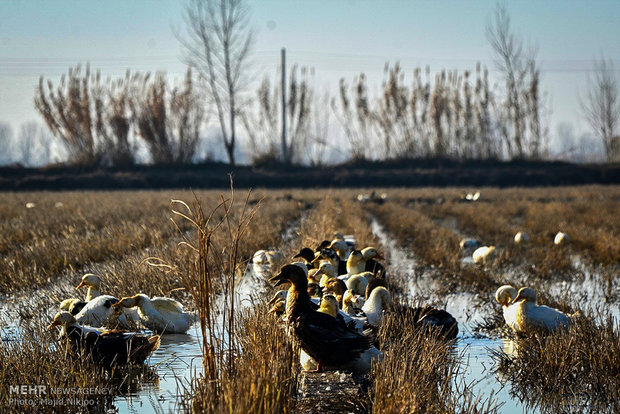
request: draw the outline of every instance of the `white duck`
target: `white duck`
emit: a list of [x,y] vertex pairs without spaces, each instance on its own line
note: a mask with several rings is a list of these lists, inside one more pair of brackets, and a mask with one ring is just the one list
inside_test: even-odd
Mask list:
[[554,244],[557,245],[563,245],[567,244],[570,240],[569,236],[565,233],[561,232],[559,232],[555,235],[554,240]]
[[480,247],[473,252],[472,256],[474,263],[481,263],[486,264],[488,260],[489,260],[495,256],[495,246],[484,246]]
[[512,302],[516,307],[515,311],[516,315],[516,324],[519,332],[523,333],[537,329],[544,329],[550,331],[554,331],[560,328],[567,328],[571,322],[569,316],[558,310],[547,306],[537,305],[537,299],[535,291],[531,288],[527,287],[523,287],[518,292],[517,296]]
[[523,232],[519,231],[521,232],[516,233],[514,237],[514,242],[518,244],[521,243],[525,243],[529,241],[529,236],[527,233]]
[[518,306],[512,303],[518,294],[517,290],[513,286],[509,285],[504,285],[497,289],[495,296],[496,301],[502,305],[504,319],[507,325],[516,332],[520,331],[519,330],[518,325],[516,321],[516,313]]
[[[105,326],[113,328],[115,324],[114,318],[115,314],[113,305],[118,302],[118,299],[109,295],[102,295],[93,299],[86,304],[79,313],[75,314],[75,318],[79,324],[92,326],[93,327],[100,327]],[[123,328],[127,328],[129,326],[123,314],[118,317],[118,322]]]
[[[124,329],[133,329],[140,319],[136,311],[131,309],[126,309],[120,314],[114,314],[118,317],[118,321],[111,320],[106,321],[114,312],[108,308],[108,299],[113,304],[117,303],[118,299],[110,295],[101,295],[101,287],[102,283],[101,278],[91,273],[87,273],[82,278],[76,289],[87,287],[86,304],[76,316],[78,322],[87,324],[98,323],[104,324],[107,323],[112,327],[118,323]],[[86,309],[86,313],[81,315],[81,312]],[[103,326],[101,325],[91,325],[94,326]],[[106,299],[98,299],[104,297]]]
[[361,310],[366,314],[369,325],[380,326],[383,316],[383,312],[392,305],[392,300],[389,292],[385,287],[379,286],[373,289]]
[[191,321],[191,315],[183,310],[182,304],[172,298],[160,297],[149,298],[146,294],[137,294],[133,296],[123,298],[113,306],[118,307],[128,307],[126,308],[138,307],[138,313],[143,324],[148,328],[159,333],[186,333],[189,329]]
[[363,296],[364,295],[369,282],[364,273],[372,274],[369,272],[365,272],[358,274],[353,275],[346,280],[347,289],[352,291],[354,295],[359,295]]

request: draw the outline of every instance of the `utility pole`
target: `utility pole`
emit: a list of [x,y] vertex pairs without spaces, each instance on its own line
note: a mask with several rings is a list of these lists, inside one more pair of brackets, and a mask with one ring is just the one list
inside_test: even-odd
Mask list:
[[282,144],[282,161],[287,164],[288,161],[287,147],[286,140],[286,64],[285,62],[286,56],[285,48],[281,48],[281,69],[282,77],[281,81],[282,99]]

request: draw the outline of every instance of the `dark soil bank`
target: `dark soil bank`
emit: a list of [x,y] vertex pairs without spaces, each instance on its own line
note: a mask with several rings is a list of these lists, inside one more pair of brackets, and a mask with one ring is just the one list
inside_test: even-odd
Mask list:
[[233,168],[225,164],[216,163],[176,166],[139,166],[128,168],[96,168],[59,166],[36,169],[13,167],[0,168],[0,191],[151,189],[190,188],[196,189],[228,188],[230,184],[228,173],[233,173],[235,187],[286,188],[373,187],[464,186],[492,186],[496,187],[581,185],[588,184],[620,184],[620,164],[572,164],[563,162],[495,161],[423,160],[351,163],[325,167],[272,166],[263,168],[243,166]]

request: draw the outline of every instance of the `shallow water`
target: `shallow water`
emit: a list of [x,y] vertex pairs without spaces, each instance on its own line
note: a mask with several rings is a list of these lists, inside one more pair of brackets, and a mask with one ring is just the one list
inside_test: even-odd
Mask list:
[[390,252],[390,267],[393,272],[403,275],[407,275],[407,294],[411,300],[416,301],[421,300],[425,302],[429,301],[443,307],[457,319],[459,326],[459,333],[455,352],[462,357],[461,369],[455,379],[456,388],[463,389],[464,384],[469,387],[474,396],[484,399],[492,397],[497,405],[501,404],[500,413],[533,413],[537,411],[526,410],[523,403],[509,394],[509,386],[504,386],[498,379],[495,373],[496,365],[490,354],[491,349],[503,349],[505,340],[494,338],[482,337],[473,334],[472,327],[495,311],[500,311],[492,306],[491,298],[482,298],[478,295],[468,292],[449,294],[441,298],[435,293],[438,289],[440,282],[434,279],[431,274],[416,274],[417,261],[413,255],[400,247],[376,220],[372,220],[371,227],[373,232]]
[[136,389],[132,390],[126,394],[115,397],[113,404],[119,413],[157,413],[180,412],[179,405],[184,395],[184,388],[188,388],[192,378],[197,376],[202,368],[202,362],[201,339],[198,325],[194,325],[186,334],[170,334],[162,335],[160,348],[153,353],[147,362],[152,375],[141,379]]
[[[533,406],[510,393],[511,383],[503,381],[491,354],[492,350],[500,350],[509,354],[515,351],[515,344],[511,339],[486,337],[473,332],[473,328],[487,317],[502,311],[494,298],[494,291],[485,297],[469,292],[450,293],[440,298],[435,292],[439,290],[439,282],[433,278],[432,270],[422,274],[417,271],[418,263],[413,254],[404,250],[385,230],[376,220],[371,220],[371,227],[373,232],[390,252],[390,268],[394,273],[406,276],[406,293],[411,301],[429,302],[443,307],[457,319],[459,326],[459,333],[455,352],[462,357],[461,370],[455,380],[456,388],[462,390],[464,385],[468,386],[475,397],[492,398],[501,413],[539,413],[546,408]],[[620,303],[617,299],[620,295],[617,285],[605,289],[606,282],[602,275],[587,265],[578,257],[573,257],[573,267],[577,274],[573,281],[550,282],[541,287],[555,297],[565,297],[596,317],[603,317],[609,312],[616,320],[620,319]],[[474,261],[467,257],[461,260],[466,265],[472,265]],[[605,310],[600,315],[597,310]]]

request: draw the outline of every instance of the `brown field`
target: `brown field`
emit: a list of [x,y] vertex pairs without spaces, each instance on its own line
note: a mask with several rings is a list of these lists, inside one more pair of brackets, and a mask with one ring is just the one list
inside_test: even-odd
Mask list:
[[[591,186],[530,189],[481,189],[478,202],[463,202],[462,195],[477,189],[403,189],[375,190],[389,195],[384,202],[358,202],[355,196],[372,190],[235,190],[233,203],[229,191],[146,191],[1,193],[0,278],[0,328],[14,322],[20,333],[19,340],[0,340],[0,412],[9,406],[7,384],[47,384],[51,386],[92,387],[118,383],[118,377],[141,378],[134,373],[96,375],[98,368],[66,356],[62,343],[43,329],[51,321],[60,300],[79,295],[74,289],[83,273],[90,272],[103,276],[103,293],[120,297],[142,292],[151,296],[170,295],[182,301],[187,309],[197,309],[206,328],[216,326],[207,311],[217,295],[223,295],[225,322],[221,332],[234,346],[234,353],[220,339],[210,342],[207,328],[204,369],[187,388],[180,408],[205,412],[295,412],[297,385],[301,377],[295,346],[275,319],[266,314],[265,300],[273,291],[257,287],[253,305],[235,314],[231,290],[242,281],[242,275],[255,250],[273,248],[284,254],[273,266],[276,270],[304,245],[313,248],[324,239],[332,239],[334,231],[355,235],[358,246],[375,246],[386,255],[387,281],[400,302],[420,302],[425,298],[407,297],[408,282],[433,280],[431,301],[441,305],[441,296],[467,292],[477,297],[487,323],[473,327],[478,335],[512,337],[504,328],[500,307],[492,299],[497,287],[506,283],[537,288],[540,302],[570,312],[581,310],[583,319],[568,336],[518,339],[519,348],[531,350],[510,355],[500,351],[493,354],[499,368],[507,372],[511,385],[526,403],[543,411],[558,412],[581,405],[540,397],[548,392],[585,396],[591,410],[597,400],[614,409],[608,398],[611,391],[620,389],[620,373],[608,368],[620,361],[618,320],[606,315],[609,307],[620,302],[620,187]],[[448,343],[426,339],[393,314],[380,338],[386,358],[371,371],[369,390],[359,395],[360,406],[369,412],[502,412],[492,395],[476,395],[470,384],[459,383],[457,378],[467,356]],[[602,293],[599,303],[585,303],[565,293],[549,292],[549,287],[562,282],[580,284],[588,274],[599,274]],[[497,247],[497,257],[484,265],[464,264],[458,241],[469,237]],[[415,259],[414,274],[402,272],[374,228],[377,222],[403,251]],[[554,246],[553,237],[560,230],[570,235],[568,246]],[[562,388],[551,388],[554,372],[566,372]],[[528,244],[514,244],[515,232],[526,231],[531,238]],[[571,358],[548,359],[550,351],[564,348]],[[108,409],[114,405],[113,396],[97,402]],[[192,222],[172,210],[203,219]],[[122,395],[128,391],[118,386],[114,395]],[[608,351],[605,358],[591,348]],[[184,200],[190,210],[173,200]],[[396,332],[401,341],[389,341]],[[213,285],[201,285],[209,277]]]

